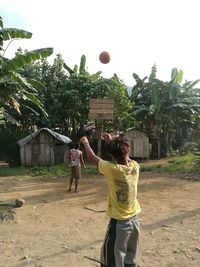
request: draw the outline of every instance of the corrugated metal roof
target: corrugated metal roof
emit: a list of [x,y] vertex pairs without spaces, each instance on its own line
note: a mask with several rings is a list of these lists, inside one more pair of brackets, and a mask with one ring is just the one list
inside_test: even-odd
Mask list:
[[46,131],[48,132],[55,137],[55,138],[63,143],[68,144],[72,142],[72,141],[69,137],[59,134],[58,133],[53,131],[48,128],[41,128],[41,129],[34,133],[29,135],[22,139],[18,141],[18,145],[19,143],[20,147],[23,146],[28,143],[34,138],[42,131]]

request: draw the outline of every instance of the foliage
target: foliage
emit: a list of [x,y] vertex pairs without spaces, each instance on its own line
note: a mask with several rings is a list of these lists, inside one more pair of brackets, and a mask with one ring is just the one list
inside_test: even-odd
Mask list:
[[136,84],[133,88],[132,92],[131,99],[135,104],[134,109],[134,113],[141,126],[139,127],[143,130],[146,131],[149,137],[159,139],[161,140],[161,148],[162,156],[169,156],[172,151],[172,144],[176,144],[175,140],[179,140],[179,147],[184,137],[180,138],[180,136],[186,128],[192,127],[199,117],[200,113],[200,106],[199,102],[200,98],[200,89],[195,87],[200,80],[182,83],[183,70],[172,69],[171,78],[170,82],[164,82],[156,78],[156,66],[153,66],[149,81],[146,77],[142,79],[136,74],[134,72],[133,77],[135,78]]
[[[53,48],[47,48],[39,49],[21,54],[17,54],[14,58],[10,59],[5,57],[5,53],[8,47],[13,40],[18,39],[24,38],[29,39],[32,37],[32,33],[20,29],[12,28],[4,28],[2,19],[0,16],[0,51],[4,51],[0,55],[0,107],[1,115],[0,124],[6,123],[4,122],[9,120],[12,124],[16,121],[9,116],[13,109],[20,114],[20,102],[23,98],[24,103],[26,103],[27,108],[29,108],[28,103],[32,103],[39,108],[42,112],[46,114],[45,110],[43,109],[42,104],[37,97],[37,84],[34,80],[29,80],[19,74],[19,69],[25,65],[33,62],[40,59],[50,56],[53,52]],[[4,48],[4,41],[10,41],[5,50]]]
[[[28,167],[24,167],[22,166],[18,167],[0,166],[0,177],[5,177],[3,176],[11,177],[15,179],[28,179],[36,177],[58,178],[62,178],[70,175],[70,167],[64,164],[60,165],[54,166]],[[139,163],[141,167],[141,172],[149,171],[157,173],[174,173],[185,174],[189,169],[191,174],[200,174],[200,169],[193,168],[198,157],[194,154],[186,154],[188,155],[172,157],[166,163],[162,163],[162,161],[156,165],[152,165],[147,162],[143,163]],[[93,175],[98,173],[95,165],[91,165],[87,164],[87,168],[82,170],[83,175],[89,174]]]
[[[0,18],[0,124],[7,122],[7,127],[12,129],[12,134],[15,136],[14,130],[18,131],[12,124],[18,125],[18,129],[21,131],[22,135],[41,127],[47,127],[55,130],[62,134],[70,136],[73,139],[77,139],[78,133],[88,121],[89,103],[89,98],[111,98],[115,100],[114,117],[114,121],[105,121],[103,126],[106,131],[121,131],[125,132],[130,128],[139,128],[148,134],[149,138],[161,142],[161,156],[164,157],[171,155],[188,141],[193,130],[198,128],[200,121],[200,89],[196,87],[200,80],[183,82],[183,71],[173,68],[171,72],[171,76],[169,81],[164,81],[157,79],[157,67],[154,63],[149,77],[140,78],[138,74],[133,73],[133,77],[135,81],[132,91],[131,97],[128,96],[125,84],[120,80],[116,74],[109,79],[102,78],[101,72],[91,74],[87,71],[86,62],[87,64],[86,56],[82,55],[79,65],[69,66],[65,63],[60,54],[58,54],[51,65],[46,59],[53,52],[52,48],[47,48],[30,51],[18,49],[13,59],[6,59],[5,54],[12,41],[20,38],[31,39],[32,33],[20,29],[12,28],[4,28],[2,18]],[[5,146],[2,151],[6,151]],[[4,48],[7,41],[8,45]]]
[[12,165],[19,165],[20,163],[20,153],[19,146],[17,143],[20,139],[24,137],[28,132],[23,131],[22,132],[20,128],[15,126],[16,125],[9,126],[11,127],[1,128],[0,131],[0,159],[5,160],[11,164]]
[[25,75],[33,79],[36,77],[45,84],[45,88],[40,91],[39,98],[43,104],[49,116],[48,117],[40,116],[31,116],[28,111],[24,116],[21,116],[20,122],[29,126],[29,128],[36,124],[39,127],[48,127],[54,129],[59,129],[60,133],[65,134],[75,139],[79,131],[88,121],[89,105],[89,98],[113,98],[116,104],[115,107],[115,122],[105,122],[105,129],[119,129],[123,130],[133,126],[134,120],[132,113],[132,105],[128,97],[125,85],[120,81],[116,74],[112,79],[106,79],[101,76],[101,71],[94,74],[88,73],[86,69],[86,59],[85,55],[82,56],[80,62],[80,66],[75,65],[73,68],[68,67],[59,53],[51,66],[46,60],[27,65],[21,70],[21,74]]
[[133,105],[130,99],[129,98],[127,90],[125,84],[121,81],[120,80],[116,74],[108,81],[109,86],[108,97],[114,100],[115,105],[114,110],[114,121],[112,122],[105,122],[104,125],[104,130],[111,131],[118,131],[123,132],[125,133],[128,129],[133,127],[137,125],[136,121],[133,115]]
[[176,173],[185,174],[189,171],[191,171],[190,173],[196,174],[200,174],[200,169],[196,170],[198,169],[194,168],[196,163],[197,157],[195,154],[189,154],[182,156],[178,156],[170,158],[167,162],[167,164],[165,163],[158,163],[157,165],[153,165],[146,163],[141,164],[141,172],[148,171],[159,173]]

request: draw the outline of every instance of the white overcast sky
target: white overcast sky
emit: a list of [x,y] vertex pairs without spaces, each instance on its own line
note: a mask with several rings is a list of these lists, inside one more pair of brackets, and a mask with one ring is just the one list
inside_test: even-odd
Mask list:
[[[200,78],[200,0],[55,0],[0,0],[0,15],[3,19],[4,27],[12,27],[24,29],[33,33],[33,37],[29,40],[13,42],[10,46],[6,55],[11,58],[19,46],[23,49],[31,50],[46,47],[54,47],[54,54],[50,57],[54,59],[57,53],[62,54],[64,60],[69,67],[73,68],[75,64],[79,65],[81,56],[85,53],[87,60],[87,66],[88,70],[91,74],[97,71],[102,71],[102,76],[110,78],[115,73],[128,85],[134,85],[134,80],[131,73],[135,72],[142,78],[150,74],[152,65],[157,63],[157,78],[164,80],[169,80],[172,68],[175,67],[183,69],[185,80],[196,80]],[[101,64],[98,59],[99,53],[105,49],[111,54],[111,62],[106,65]]]

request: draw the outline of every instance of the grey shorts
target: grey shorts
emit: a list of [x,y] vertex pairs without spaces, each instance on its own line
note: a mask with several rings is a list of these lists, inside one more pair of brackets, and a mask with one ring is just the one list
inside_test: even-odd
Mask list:
[[138,251],[139,239],[139,233],[140,235],[139,226],[139,220],[137,216],[135,216],[127,220],[122,220],[110,219],[110,220],[105,237],[103,245],[101,249],[101,267],[125,267],[123,266],[135,267],[136,265]]
[[81,178],[81,166],[71,166],[71,178],[73,178],[77,179],[77,180]]

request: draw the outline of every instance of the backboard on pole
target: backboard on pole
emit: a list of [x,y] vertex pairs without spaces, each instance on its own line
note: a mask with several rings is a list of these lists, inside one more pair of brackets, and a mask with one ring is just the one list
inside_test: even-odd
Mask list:
[[114,100],[112,99],[90,99],[89,104],[89,119],[109,120],[113,120],[114,114]]

